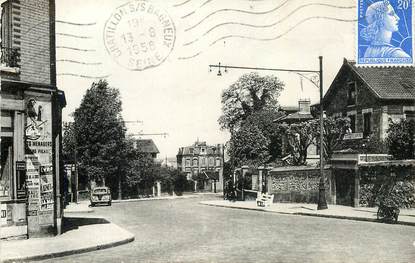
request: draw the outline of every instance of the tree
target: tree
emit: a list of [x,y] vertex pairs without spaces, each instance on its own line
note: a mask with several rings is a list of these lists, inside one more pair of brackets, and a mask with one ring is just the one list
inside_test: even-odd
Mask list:
[[75,110],[74,117],[74,127],[80,165],[80,168],[86,171],[89,181],[93,180],[99,183],[105,183],[107,181],[113,184],[116,182],[121,185],[121,177],[126,167],[126,155],[125,126],[121,115],[122,107],[118,89],[109,87],[108,83],[104,80],[100,80],[99,82],[95,82],[86,92],[79,107]]
[[282,139],[284,131],[281,128],[279,124],[273,121],[284,115],[285,114],[274,109],[266,108],[268,109],[263,109],[259,111],[253,112],[249,117],[248,115],[247,119],[243,122],[249,125],[253,125],[257,127],[261,131],[262,135],[266,137],[269,141],[268,146],[267,144],[268,153],[270,156],[269,162],[275,161],[277,158],[281,157],[282,153]]
[[302,165],[306,164],[307,154],[307,150],[310,145],[314,143],[315,135],[315,128],[312,121],[305,121],[307,122],[294,123],[289,125],[287,124],[281,124],[281,128],[285,131],[288,146],[288,150],[292,158],[293,165]]
[[[323,137],[324,157],[325,161],[330,161],[332,155],[334,151],[342,142],[344,136],[350,124],[350,120],[347,118],[338,118],[328,117],[323,119],[323,124],[324,132]],[[315,139],[318,149],[320,148],[320,120],[312,120],[311,123],[313,127],[312,132],[313,130],[313,135]]]
[[156,180],[156,166],[153,159],[150,155],[144,153],[140,153],[135,148],[132,155],[130,155],[128,169],[127,168],[126,178],[127,184],[132,187],[137,187],[137,193],[140,193],[140,186],[146,191],[153,186]]
[[222,108],[223,114],[219,119],[219,123],[223,129],[229,129],[231,132],[238,129],[243,121],[254,112],[258,112],[264,109],[271,108],[277,109],[278,103],[277,99],[283,89],[284,85],[276,76],[259,76],[256,72],[243,75],[227,89],[222,92]]
[[387,133],[386,143],[387,143],[389,149],[389,153],[393,156],[394,159],[415,159],[415,120],[408,120],[402,119],[397,122],[390,121],[390,124]]
[[268,150],[268,145],[270,144],[270,140],[262,134],[261,130],[257,126],[250,122],[248,122],[244,125],[241,128],[233,133],[230,140],[228,152],[230,155],[235,168],[242,165],[248,165],[259,166],[264,164],[269,161],[270,157]]
[[63,124],[63,129],[62,127],[63,132],[62,141],[62,158],[65,164],[66,163],[73,163],[75,162],[74,157],[74,155],[76,147],[76,140],[74,128],[74,124],[70,122],[67,122]]

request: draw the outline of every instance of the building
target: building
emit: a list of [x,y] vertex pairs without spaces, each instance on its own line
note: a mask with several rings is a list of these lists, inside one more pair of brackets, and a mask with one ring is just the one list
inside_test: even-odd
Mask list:
[[63,212],[62,187],[63,174],[59,156],[61,152],[61,112],[66,103],[64,93],[56,88],[55,23],[55,0],[9,0],[1,2],[1,87],[1,172],[0,182],[1,238],[28,237],[49,236],[61,233],[61,228]]
[[371,136],[382,141],[386,138],[390,120],[395,121],[402,119],[415,119],[415,67],[356,67],[355,62],[344,59],[343,64],[330,86],[323,99],[323,105],[327,115],[335,117],[349,117],[351,133],[345,135],[341,149],[333,154],[331,161],[331,168],[335,194],[334,203],[344,205],[358,206],[365,205],[374,205],[370,197],[372,187],[388,177],[395,176],[400,180],[409,180],[415,183],[415,160],[391,160],[391,156],[384,154],[376,154],[368,152],[364,149],[364,142]]
[[158,148],[157,147],[152,139],[138,139],[134,141],[134,148],[138,150],[141,153],[147,154],[153,158],[154,159],[156,159],[159,152]]
[[202,142],[196,141],[193,145],[180,148],[177,155],[177,168],[181,171],[187,174],[188,180],[193,180],[195,183],[195,190],[216,191],[223,191],[223,156],[224,150],[223,145],[219,144],[215,145],[207,145],[206,142]]
[[[324,169],[326,195],[327,203],[351,206],[374,206],[376,193],[382,183],[391,178],[397,180],[415,183],[415,160],[393,160],[389,154],[377,154],[368,152],[363,148],[365,143],[370,136],[382,140],[386,138],[390,120],[415,119],[415,67],[357,67],[354,62],[344,59],[344,62],[330,86],[323,99],[323,105],[327,116],[336,117],[350,117],[351,131],[338,146],[342,147],[334,152],[328,165]],[[319,191],[320,168],[316,166],[306,166],[300,167],[287,166],[268,169],[267,172],[259,171],[257,177],[253,177],[253,185],[260,190],[262,181],[268,192],[274,194],[274,201],[295,202],[316,202]],[[297,113],[292,113],[277,120],[288,124],[297,123],[307,118]],[[320,105],[314,105],[310,112],[318,112]]]
[[366,138],[372,135],[381,140],[386,139],[386,132],[389,126],[389,120],[396,121],[402,118],[411,119],[415,119],[415,67],[357,67],[354,61],[349,61],[344,58],[344,62],[325,95],[323,99],[323,105],[327,115],[335,117],[349,117],[350,121],[352,134],[348,135],[347,139],[359,139]]

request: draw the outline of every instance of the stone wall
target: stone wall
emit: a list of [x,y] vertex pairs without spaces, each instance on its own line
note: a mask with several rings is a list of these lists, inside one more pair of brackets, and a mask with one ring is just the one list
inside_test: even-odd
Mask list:
[[[320,169],[317,167],[311,167],[303,166],[301,167],[284,167],[273,169],[270,173],[271,193],[274,193],[274,202],[290,202],[313,203],[317,203],[318,197],[320,173]],[[334,190],[331,170],[327,168],[325,169],[326,197],[328,203],[332,203],[334,199],[333,194],[335,195]]]

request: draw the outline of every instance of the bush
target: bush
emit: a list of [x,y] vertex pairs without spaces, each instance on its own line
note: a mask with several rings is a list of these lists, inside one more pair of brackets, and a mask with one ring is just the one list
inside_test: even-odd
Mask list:
[[389,153],[396,159],[415,159],[415,138],[414,140],[415,134],[414,135],[415,127],[415,120],[407,120],[403,119],[398,122],[391,122],[387,131],[388,135],[386,141],[389,147]]
[[179,173],[175,176],[174,181],[174,190],[177,196],[178,195],[182,195],[182,194],[186,188],[187,183],[187,179],[186,174],[183,173]]
[[395,181],[391,180],[390,182],[387,182],[382,185],[376,195],[376,203],[391,207],[402,208],[410,208],[414,206],[415,202],[414,193],[415,195],[415,190],[414,186],[411,182],[407,181]]

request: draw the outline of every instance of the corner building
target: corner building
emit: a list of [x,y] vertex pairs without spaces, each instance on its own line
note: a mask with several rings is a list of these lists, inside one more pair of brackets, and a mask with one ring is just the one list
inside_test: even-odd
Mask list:
[[61,233],[63,209],[62,204],[62,176],[60,159],[61,147],[61,112],[66,103],[64,93],[56,88],[55,25],[55,0],[2,0],[1,5],[1,63],[0,67],[1,85],[1,158],[0,189],[0,213],[1,239],[23,237],[30,238],[56,235]]

